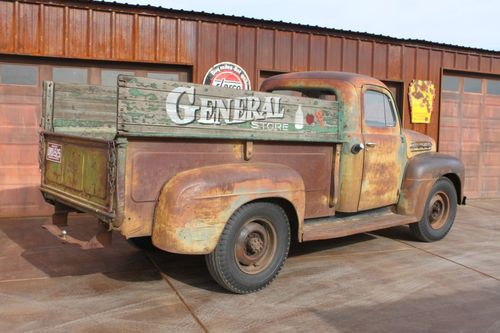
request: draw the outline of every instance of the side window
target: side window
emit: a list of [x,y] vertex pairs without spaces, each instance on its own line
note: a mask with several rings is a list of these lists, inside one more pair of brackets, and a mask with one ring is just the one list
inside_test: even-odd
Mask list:
[[117,79],[118,75],[122,74],[127,75],[134,75],[134,72],[130,71],[122,70],[107,70],[103,69],[101,72],[101,85],[104,86],[116,86],[117,84]]
[[371,91],[369,90],[364,93],[364,97],[363,101],[364,105],[364,111],[365,121],[367,125],[377,127],[393,127],[396,125],[396,121],[392,104],[389,99],[387,95],[376,91]]
[[64,83],[87,84],[88,82],[88,72],[87,68],[67,67],[54,67],[52,73],[53,81]]
[[21,85],[37,85],[38,81],[38,68],[35,66],[22,65],[12,64],[0,64],[0,84]]

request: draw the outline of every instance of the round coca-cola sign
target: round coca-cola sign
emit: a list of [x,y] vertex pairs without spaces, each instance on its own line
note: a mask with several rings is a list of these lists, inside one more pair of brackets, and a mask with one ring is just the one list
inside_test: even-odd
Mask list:
[[243,68],[236,64],[229,62],[222,62],[215,65],[209,69],[204,78],[203,83],[208,85],[221,87],[230,88],[241,90],[251,90],[251,85],[250,80],[248,75]]

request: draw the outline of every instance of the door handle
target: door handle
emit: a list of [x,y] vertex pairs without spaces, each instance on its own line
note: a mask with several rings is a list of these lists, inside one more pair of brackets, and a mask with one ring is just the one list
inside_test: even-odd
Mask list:
[[354,154],[356,154],[360,152],[361,150],[365,149],[365,145],[363,143],[359,143],[354,145],[351,147],[351,152]]
[[371,148],[373,148],[377,146],[377,143],[371,142],[367,142],[365,143],[366,147]]

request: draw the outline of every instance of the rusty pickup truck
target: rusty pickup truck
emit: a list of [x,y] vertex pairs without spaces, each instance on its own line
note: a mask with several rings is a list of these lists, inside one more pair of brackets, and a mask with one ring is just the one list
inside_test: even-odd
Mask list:
[[464,166],[457,158],[437,153],[433,138],[402,128],[393,96],[383,83],[371,77],[343,72],[301,72],[274,76],[264,81],[260,92],[234,90],[195,84],[124,76],[118,76],[117,88],[45,82],[40,147],[41,190],[46,201],[56,206],[52,221],[56,225],[66,223],[68,212],[85,212],[96,217],[105,230],[95,238],[103,244],[110,230],[119,230],[127,239],[138,240],[148,236],[155,247],[172,253],[205,255],[207,267],[215,281],[228,290],[237,293],[250,293],[264,288],[277,276],[287,256],[291,241],[301,242],[340,237],[406,224],[417,239],[428,242],[442,239],[452,227],[458,205],[463,203]]

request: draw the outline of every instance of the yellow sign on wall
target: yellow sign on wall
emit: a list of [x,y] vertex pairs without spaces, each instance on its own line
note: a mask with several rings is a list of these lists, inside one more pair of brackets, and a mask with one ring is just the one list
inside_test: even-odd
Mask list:
[[418,80],[413,80],[410,85],[409,90],[409,99],[411,115],[411,123],[430,123],[431,116],[433,108],[433,103],[435,95],[435,89],[434,85],[432,81]]

